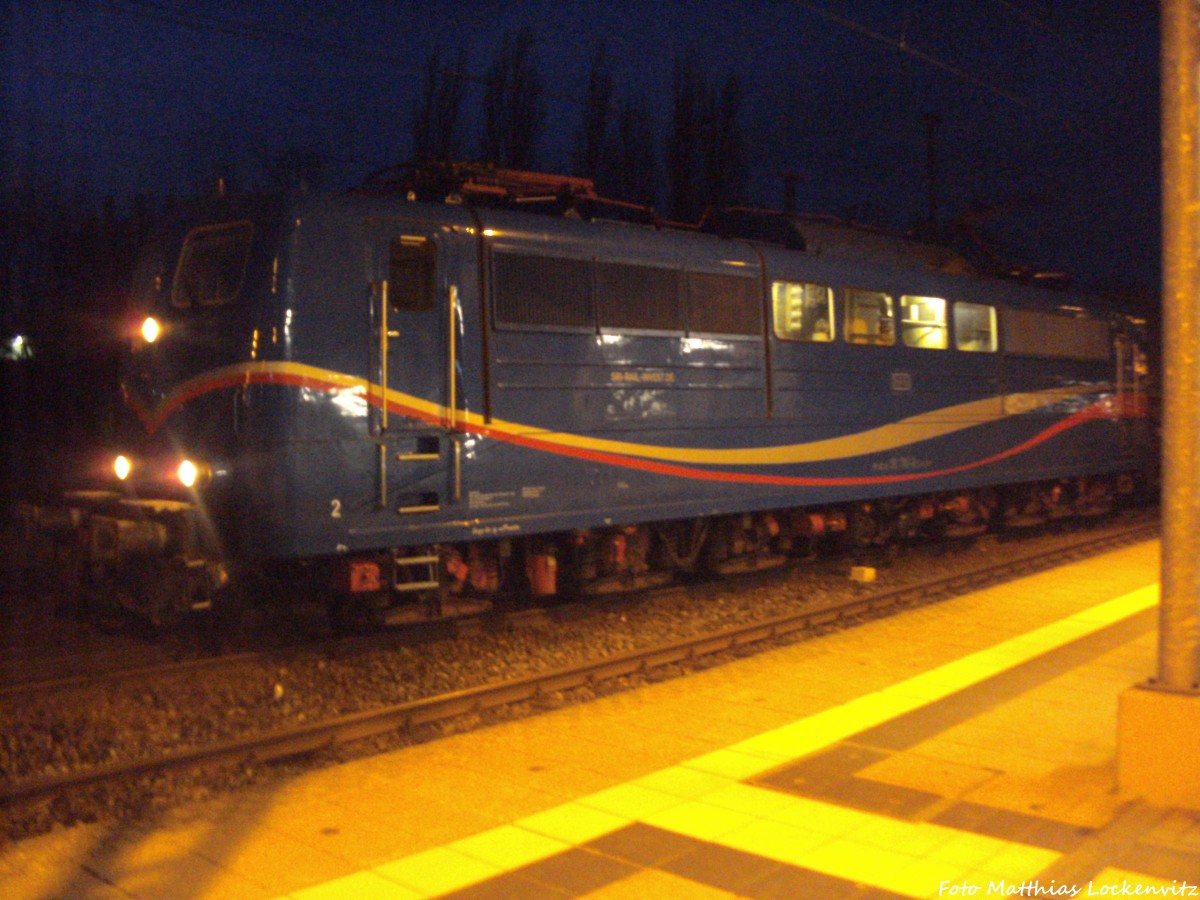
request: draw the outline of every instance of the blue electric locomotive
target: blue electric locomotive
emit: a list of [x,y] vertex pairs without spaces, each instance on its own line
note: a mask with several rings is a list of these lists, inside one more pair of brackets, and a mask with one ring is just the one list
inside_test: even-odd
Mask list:
[[462,202],[484,194],[584,197],[588,188],[577,180],[492,175],[460,184],[448,202],[422,200],[417,190],[284,199],[222,198],[182,210],[143,254],[133,289],[140,322],[123,388],[140,436],[119,451],[119,485],[72,495],[93,579],[115,586],[123,601],[160,618],[266,576],[289,577],[401,618],[451,615],[480,608],[507,594],[592,593],[661,581],[684,571],[768,566],[830,531],[864,544],[927,531],[958,533],[1108,508],[1153,466],[1140,322],[1094,299],[966,274],[950,254],[843,253],[811,222],[775,217],[782,240],[761,240],[589,216],[540,214],[501,204]]

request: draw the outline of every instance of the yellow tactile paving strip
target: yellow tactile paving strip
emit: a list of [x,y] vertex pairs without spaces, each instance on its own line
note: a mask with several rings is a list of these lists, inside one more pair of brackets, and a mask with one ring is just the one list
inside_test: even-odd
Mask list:
[[[635,822],[915,898],[946,895],[948,885],[1020,885],[1060,857],[1055,851],[927,823],[911,823],[747,785],[741,782],[1006,671],[1023,662],[1154,606],[1158,598],[1157,585],[1149,585],[853,700],[616,787],[608,788],[528,818],[377,868],[376,896],[430,896],[455,890],[551,856]],[[359,896],[365,885],[362,873],[289,895],[305,899]],[[1130,874],[1109,874],[1106,879],[1135,878]]]

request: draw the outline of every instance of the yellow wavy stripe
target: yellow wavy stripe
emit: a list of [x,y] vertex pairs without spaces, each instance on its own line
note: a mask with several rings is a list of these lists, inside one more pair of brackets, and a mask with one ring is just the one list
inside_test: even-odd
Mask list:
[[[477,413],[458,410],[453,421],[458,429],[492,435],[532,438],[543,444],[678,463],[738,466],[771,465],[820,462],[891,451],[1045,407],[1104,389],[1105,385],[1065,387],[977,400],[929,411],[865,431],[805,443],[738,449],[671,447],[600,438],[561,432],[494,418],[489,421]],[[418,418],[433,422],[447,422],[451,413],[445,406],[396,390],[383,391],[379,385],[361,378],[300,363],[284,362],[259,362],[227,367],[188,380],[171,393],[175,397],[194,394],[205,382],[228,381],[231,375],[244,375],[249,382],[270,383],[277,374],[282,384],[299,381],[327,392],[357,394],[377,404],[384,396],[390,408],[413,412]],[[164,406],[172,405],[169,397]]]
[[493,419],[490,425],[478,414],[458,413],[460,422],[538,439],[541,443],[679,463],[742,466],[822,462],[896,450],[918,443],[1010,417],[1007,407],[1026,412],[1052,405],[1080,395],[1079,388],[1061,388],[1038,392],[1004,396],[1004,401],[995,397],[946,407],[913,416],[869,430],[811,442],[765,447],[733,449],[664,447],[547,431]]

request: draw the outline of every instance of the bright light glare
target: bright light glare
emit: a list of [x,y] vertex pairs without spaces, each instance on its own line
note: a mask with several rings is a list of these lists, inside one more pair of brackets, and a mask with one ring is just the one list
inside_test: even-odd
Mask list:
[[132,470],[132,463],[130,459],[123,455],[118,455],[114,461],[113,469],[118,479],[124,481],[128,478]]
[[180,465],[177,471],[177,475],[179,480],[183,486],[190,488],[194,486],[197,480],[199,473],[197,466],[189,460],[184,460]]
[[0,345],[0,358],[15,360],[30,359],[33,355],[33,347],[25,335],[17,334],[5,339]]
[[154,317],[147,317],[143,323],[141,329],[141,333],[144,339],[148,343],[153,343],[161,333],[161,329],[159,324]]

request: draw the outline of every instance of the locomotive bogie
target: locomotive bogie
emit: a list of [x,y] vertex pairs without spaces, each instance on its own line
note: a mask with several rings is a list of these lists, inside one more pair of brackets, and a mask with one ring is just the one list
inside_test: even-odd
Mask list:
[[[461,612],[518,596],[606,593],[701,573],[754,570],[805,556],[826,539],[868,548],[936,533],[952,536],[1103,510],[1153,468],[1144,355],[1137,322],[1099,301],[969,276],[686,231],[349,194],[265,204],[251,198],[185,211],[148,252],[135,286],[138,326],[152,318],[158,329],[135,338],[123,389],[141,437],[122,446],[124,477],[104,486],[133,501],[180,500],[204,530],[187,553],[171,551],[144,510],[126,525],[96,524],[123,557],[146,559],[142,544],[208,573],[192,580],[222,589],[214,573],[284,568],[325,573],[318,580],[343,599],[416,617]],[[174,493],[141,476],[173,458]]]

